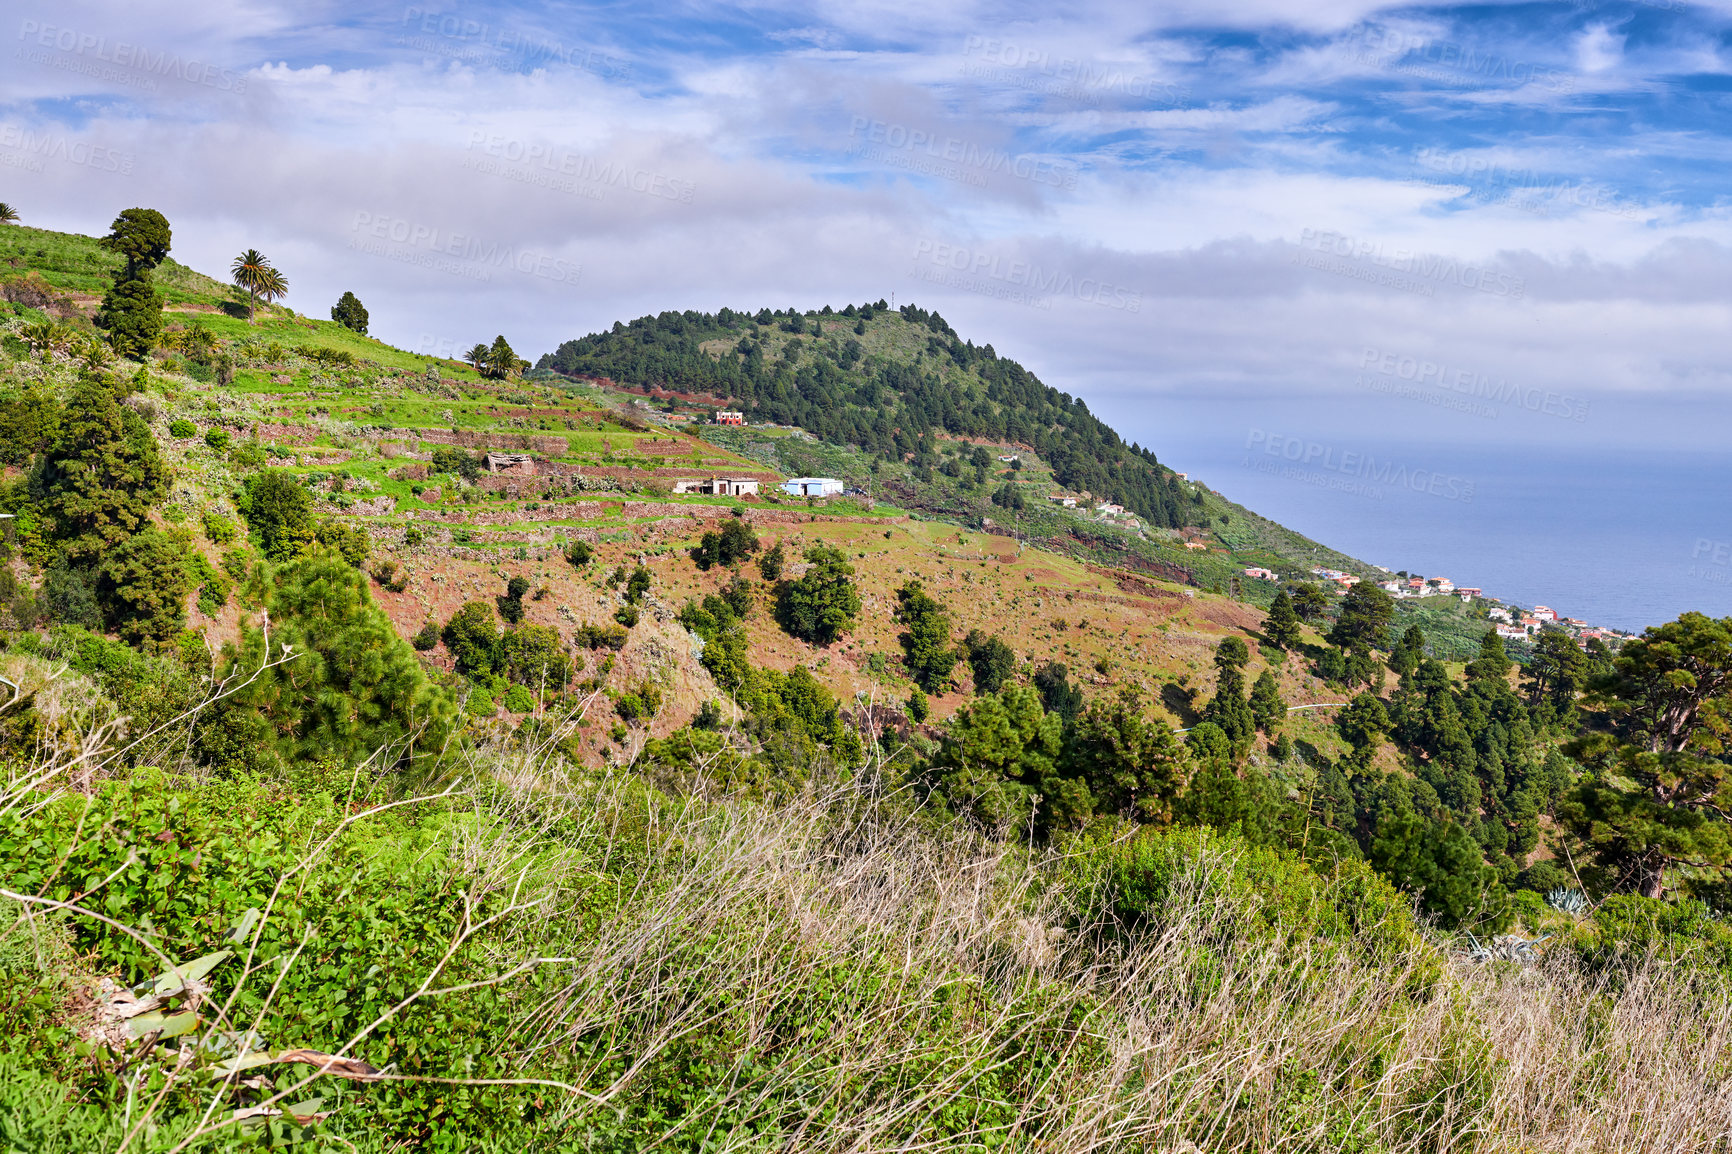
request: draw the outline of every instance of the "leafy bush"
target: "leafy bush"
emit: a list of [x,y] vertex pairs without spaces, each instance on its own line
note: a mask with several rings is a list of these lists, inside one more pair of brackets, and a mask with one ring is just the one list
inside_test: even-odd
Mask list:
[[545,693],[557,693],[565,688],[573,673],[573,662],[565,652],[558,631],[548,626],[528,624],[506,631],[499,639],[495,648],[496,666],[501,674],[513,681]]
[[522,685],[513,684],[506,693],[503,703],[505,709],[510,712],[519,714],[533,712],[536,706],[535,695]]
[[444,626],[441,635],[445,645],[454,657],[458,671],[465,674],[491,672],[496,666],[500,635],[494,623],[494,609],[485,602],[472,601],[464,604]]
[[777,621],[793,637],[821,645],[829,645],[852,628],[861,605],[860,597],[851,579],[854,571],[840,551],[828,545],[815,545],[804,553],[810,567],[798,580],[780,584],[777,597]]
[[202,528],[207,539],[216,544],[229,544],[236,538],[236,529],[232,521],[225,517],[207,510],[201,517]]
[[630,636],[626,627],[618,624],[606,625],[595,625],[587,624],[578,627],[574,634],[574,643],[592,650],[605,648],[617,651],[622,649]]
[[178,439],[184,439],[192,437],[197,433],[197,426],[191,421],[184,419],[177,419],[169,424],[168,429],[170,435]]
[[565,560],[575,567],[581,568],[587,565],[594,555],[594,548],[589,544],[582,541],[572,541],[567,546],[564,552]]
[[448,473],[459,477],[466,482],[473,483],[478,480],[482,471],[483,461],[481,457],[463,450],[447,446],[436,446],[431,452],[431,466],[434,472]]
[[236,505],[265,556],[272,560],[286,560],[300,553],[315,539],[312,512],[312,500],[306,488],[291,475],[279,469],[269,469],[248,478],[236,498]]
[[977,629],[970,631],[964,640],[963,649],[971,670],[976,693],[996,693],[1013,675],[1015,668],[1015,654],[1008,645],[995,635],[989,636]]
[[727,520],[720,532],[708,531],[702,535],[699,545],[692,550],[692,557],[700,569],[707,570],[715,565],[731,566],[742,562],[759,549],[759,541],[756,535],[744,521],[736,517]]
[[[206,444],[211,448],[219,451],[227,448],[230,443],[231,435],[228,430],[214,427],[207,430],[204,439]],[[236,463],[240,463],[238,457]]]
[[906,708],[909,718],[917,724],[924,723],[930,715],[930,707],[928,697],[917,685],[911,692],[906,702]]
[[758,565],[763,579],[768,582],[780,581],[785,563],[786,552],[782,544],[779,540],[773,547],[765,552],[759,559]]
[[1162,832],[1145,826],[1133,837],[1102,850],[1102,886],[1095,899],[1122,924],[1159,935],[1165,918],[1181,916],[1201,898],[1230,918],[1215,930],[1224,956],[1264,943],[1308,951],[1311,961],[1330,950],[1345,951],[1357,961],[1376,964],[1427,952],[1407,899],[1363,862],[1347,858],[1334,863],[1329,877],[1321,876],[1302,860],[1272,849],[1252,846],[1240,836],[1199,827]]

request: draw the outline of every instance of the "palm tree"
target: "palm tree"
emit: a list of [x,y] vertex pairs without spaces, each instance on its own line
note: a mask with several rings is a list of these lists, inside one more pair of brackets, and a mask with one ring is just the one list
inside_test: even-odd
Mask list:
[[8,204],[0,201],[0,224],[8,224],[17,223],[20,218],[17,210]]
[[485,376],[490,357],[490,349],[486,344],[478,343],[465,353],[464,360],[471,365],[479,373]]
[[259,294],[269,302],[285,297],[289,288],[289,283],[280,271],[273,268],[267,268],[263,276]]
[[231,267],[231,275],[235,284],[246,291],[249,297],[249,322],[255,318],[257,300],[262,297],[269,301],[286,295],[288,283],[281,273],[272,266],[268,258],[256,250],[248,249],[234,260]]

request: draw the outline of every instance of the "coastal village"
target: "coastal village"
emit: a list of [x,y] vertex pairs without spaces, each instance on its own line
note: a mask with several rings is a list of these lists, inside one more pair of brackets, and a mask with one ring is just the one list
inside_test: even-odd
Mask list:
[[[1597,639],[1609,644],[1617,644],[1637,635],[1607,627],[1591,625],[1583,619],[1563,616],[1549,606],[1537,605],[1530,610],[1486,595],[1480,587],[1458,586],[1448,577],[1427,577],[1402,573],[1396,574],[1380,566],[1376,568],[1386,576],[1376,582],[1378,587],[1396,600],[1454,597],[1467,605],[1481,603],[1498,636],[1507,642],[1530,642],[1540,631],[1563,631],[1585,647],[1589,641]],[[1337,569],[1317,566],[1308,570],[1313,576],[1344,591],[1363,580],[1360,576]],[[1244,577],[1279,582],[1280,576],[1268,568],[1250,567],[1243,571]]]

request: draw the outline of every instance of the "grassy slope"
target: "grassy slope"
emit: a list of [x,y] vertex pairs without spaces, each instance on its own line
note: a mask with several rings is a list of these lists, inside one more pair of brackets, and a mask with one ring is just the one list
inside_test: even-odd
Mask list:
[[[670,704],[651,731],[674,729],[716,690],[695,662],[691,639],[670,617],[687,596],[714,588],[720,576],[700,574],[684,555],[711,518],[742,505],[767,543],[785,536],[795,552],[819,540],[845,547],[859,568],[867,606],[856,634],[826,653],[789,639],[769,623],[767,589],[750,625],[756,649],[770,666],[810,665],[841,699],[905,697],[910,685],[896,676],[897,627],[889,618],[895,587],[916,574],[953,610],[956,627],[1000,633],[1031,665],[1063,660],[1094,694],[1136,689],[1179,725],[1210,690],[1209,651],[1225,633],[1254,628],[1261,615],[1254,606],[1143,575],[1126,585],[1097,563],[1118,559],[1113,548],[1080,545],[1067,535],[1079,528],[1146,558],[1190,566],[1203,585],[1221,584],[1251,554],[1190,555],[1167,534],[1127,532],[1046,504],[1051,472],[1025,449],[1020,473],[998,463],[984,489],[938,475],[931,486],[917,486],[907,474],[871,476],[854,451],[778,430],[704,430],[705,440],[692,439],[622,393],[586,385],[482,381],[466,365],[437,361],[438,380],[427,380],[428,359],[281,308],[263,308],[254,324],[222,311],[231,302],[227,286],[169,262],[159,278],[178,308],[171,327],[197,318],[222,340],[246,344],[259,355],[224,389],[158,363],[151,399],[155,427],[182,479],[165,518],[196,526],[206,512],[232,516],[231,494],[242,479],[224,454],[203,445],[205,428],[261,429],[291,472],[348,475],[343,494],[323,492],[325,511],[367,524],[379,559],[396,562],[409,580],[404,592],[375,591],[403,634],[449,616],[463,601],[494,597],[511,575],[525,574],[543,594],[529,602],[529,618],[570,632],[577,623],[608,620],[619,600],[603,576],[641,557],[656,575],[652,606],[621,658],[616,683],[652,676],[668,686]],[[415,432],[455,428],[507,449],[521,435],[566,437],[565,462],[601,472],[630,468],[653,478],[717,471],[835,472],[883,491],[885,480],[900,481],[930,503],[966,506],[1026,534],[1028,544],[931,519],[912,519],[889,503],[838,502],[810,511],[803,503],[603,493],[546,494],[530,483],[515,494],[477,494],[439,476],[418,483],[438,489],[416,496],[403,468],[423,465],[429,447]],[[0,233],[19,270],[36,269],[52,284],[95,296],[115,261],[89,238],[12,228]],[[908,355],[917,336],[893,313],[861,339],[873,354]],[[1233,525],[1257,525],[1257,544],[1298,551],[1304,540],[1223,502]],[[1295,704],[1330,697],[1291,660],[1280,671],[1284,691]],[[1008,479],[1024,488],[1029,507],[1014,517],[986,501],[986,493]],[[1296,716],[1296,736],[1330,749],[1337,744],[1321,713]],[[560,560],[562,543],[576,537],[598,545],[597,559],[581,573]],[[360,361],[354,368],[325,368],[301,355],[313,348],[345,349]],[[637,446],[673,438],[690,447],[675,457],[652,457]],[[201,623],[214,640],[233,635],[233,609]],[[177,442],[166,429],[177,416],[193,420],[200,435]],[[957,691],[935,701],[937,721],[967,699]],[[6,373],[15,383],[39,370],[15,361]],[[607,743],[600,723],[587,737],[597,756]],[[872,673],[869,656],[888,654],[888,673]],[[403,544],[410,523],[425,535],[418,547]],[[1062,541],[1066,556],[1036,546],[1046,540]]]

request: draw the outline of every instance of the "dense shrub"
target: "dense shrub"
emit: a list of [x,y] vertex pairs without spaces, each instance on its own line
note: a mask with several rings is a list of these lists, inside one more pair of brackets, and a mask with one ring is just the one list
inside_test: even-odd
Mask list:
[[236,497],[236,505],[264,555],[270,560],[285,560],[295,556],[315,539],[311,497],[306,488],[288,473],[277,469],[269,469],[249,477]]
[[861,605],[860,597],[851,579],[854,571],[840,551],[828,545],[815,545],[805,552],[808,570],[797,580],[784,582],[777,588],[777,621],[786,631],[797,638],[819,645],[829,645],[852,628]]

